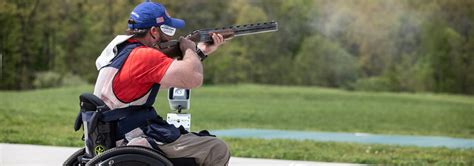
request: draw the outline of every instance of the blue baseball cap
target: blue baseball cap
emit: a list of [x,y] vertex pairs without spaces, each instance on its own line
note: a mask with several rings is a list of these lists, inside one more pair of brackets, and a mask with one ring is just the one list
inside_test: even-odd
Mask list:
[[144,29],[149,28],[153,26],[159,27],[159,26],[164,24],[171,27],[178,28],[183,28],[185,24],[184,20],[175,18],[171,18],[167,12],[164,6],[158,3],[146,1],[140,4],[134,8],[130,15],[130,20],[134,20],[131,23],[129,20],[128,29]]

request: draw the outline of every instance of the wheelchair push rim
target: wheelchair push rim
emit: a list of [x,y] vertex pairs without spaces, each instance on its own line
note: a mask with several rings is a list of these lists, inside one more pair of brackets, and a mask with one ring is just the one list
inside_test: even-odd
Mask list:
[[172,166],[173,164],[160,152],[149,148],[137,146],[122,146],[124,147],[119,147],[108,150],[96,156],[89,161],[85,166],[93,166],[97,165],[102,166],[110,166],[112,165],[117,166],[124,165],[131,166],[136,165],[165,166]]

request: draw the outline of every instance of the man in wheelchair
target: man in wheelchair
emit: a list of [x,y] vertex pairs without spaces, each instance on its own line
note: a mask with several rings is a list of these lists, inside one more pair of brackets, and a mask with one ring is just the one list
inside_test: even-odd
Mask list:
[[86,146],[66,161],[64,165],[117,165],[120,160],[122,165],[168,165],[180,163],[186,165],[190,161],[199,165],[210,165],[214,166],[227,165],[230,155],[227,145],[221,140],[206,132],[194,133],[189,133],[182,127],[178,128],[164,121],[156,112],[153,107],[154,101],[160,89],[175,87],[189,89],[201,86],[203,79],[203,69],[202,62],[206,56],[215,51],[225,41],[221,35],[212,34],[213,44],[200,43],[197,45],[186,38],[180,37],[179,43],[183,56],[182,60],[172,59],[155,47],[158,43],[169,41],[178,28],[184,27],[184,20],[171,18],[162,4],[151,2],[143,2],[134,8],[129,17],[127,35],[120,35],[111,41],[96,61],[96,65],[99,73],[93,94],[84,94],[80,96],[81,104],[81,110],[76,121],[75,127],[77,131],[82,125],[84,129],[84,139]]

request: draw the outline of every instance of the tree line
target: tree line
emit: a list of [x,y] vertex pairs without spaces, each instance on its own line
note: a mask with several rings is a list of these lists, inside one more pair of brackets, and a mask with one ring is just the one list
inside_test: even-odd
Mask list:
[[[279,24],[279,32],[235,38],[231,40],[204,62],[205,70],[205,84],[259,83],[264,84],[318,86],[341,88],[354,90],[412,92],[430,92],[474,94],[474,0],[420,0],[416,1],[404,0],[377,1],[373,0],[350,1],[342,0],[237,0],[231,1],[209,0],[198,0],[180,1],[164,0],[159,2],[164,4],[173,17],[181,18],[186,21],[186,27],[177,33],[184,36],[196,29],[218,27],[276,20]],[[79,0],[0,0],[0,33],[1,79],[0,88],[19,90],[85,83],[94,83],[98,73],[95,68],[95,60],[102,50],[115,35],[124,34],[130,11],[143,0],[105,0],[101,1]]]

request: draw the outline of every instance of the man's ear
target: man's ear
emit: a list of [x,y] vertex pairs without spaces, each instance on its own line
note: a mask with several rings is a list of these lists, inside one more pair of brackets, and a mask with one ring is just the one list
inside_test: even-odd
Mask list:
[[150,34],[153,39],[160,38],[160,33],[158,28],[154,26],[150,29]]
[[160,30],[156,27],[154,26],[150,29],[151,31],[151,32],[155,33],[153,34],[159,33],[158,30]]

